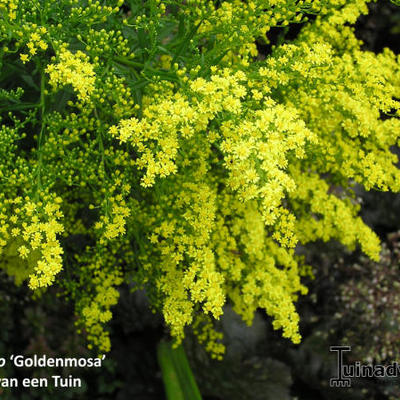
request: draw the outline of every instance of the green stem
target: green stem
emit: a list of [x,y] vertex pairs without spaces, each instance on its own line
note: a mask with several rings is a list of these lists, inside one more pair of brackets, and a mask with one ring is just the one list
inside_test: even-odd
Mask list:
[[128,66],[132,66],[132,67],[144,69],[145,65],[145,64],[132,61],[125,58],[123,57],[117,56],[113,59],[123,64]]
[[175,74],[172,74],[165,71],[158,70],[148,66],[147,64],[140,63],[129,60],[123,57],[117,56],[113,59],[123,65],[135,68],[141,69],[142,72],[148,71],[152,73],[153,75],[157,75],[164,79],[172,81],[179,82],[179,80]]
[[[99,149],[101,156],[101,162],[103,170],[104,176],[107,177],[106,164],[104,149],[104,143],[103,141],[101,128],[99,128],[97,132],[97,138],[99,145]],[[108,208],[109,203],[108,198],[108,192],[107,190],[105,194],[106,204],[106,216],[108,216],[109,215]],[[98,120],[100,120],[99,116],[98,115],[96,107],[94,110],[95,115]]]
[[42,69],[41,75],[40,98],[40,102],[41,128],[38,139],[38,147],[37,151],[38,155],[38,160],[37,183],[37,190],[36,197],[38,197],[38,193],[41,188],[41,177],[42,157],[43,157],[41,148],[45,127],[45,79],[44,72]]
[[0,113],[6,112],[9,111],[14,111],[32,108],[37,108],[41,107],[41,103],[25,103],[23,104],[17,104],[12,106],[4,107],[0,108]]

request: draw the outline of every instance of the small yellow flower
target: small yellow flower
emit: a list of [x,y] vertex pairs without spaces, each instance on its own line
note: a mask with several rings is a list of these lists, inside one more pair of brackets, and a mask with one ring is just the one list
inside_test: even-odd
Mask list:
[[39,33],[38,35],[36,32],[35,32],[31,34],[31,40],[35,41],[39,41],[40,39]]
[[20,246],[18,249],[19,254],[21,257],[22,258],[27,258],[29,253],[29,249],[25,246]]
[[41,39],[38,43],[39,47],[43,50],[46,50],[48,47],[47,43],[46,43],[42,40]]
[[21,61],[25,64],[29,59],[29,56],[26,54],[22,54],[21,52],[20,57]]

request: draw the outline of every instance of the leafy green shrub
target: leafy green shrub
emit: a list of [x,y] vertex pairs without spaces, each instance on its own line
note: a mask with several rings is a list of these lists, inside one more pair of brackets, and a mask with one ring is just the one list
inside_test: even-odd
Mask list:
[[[398,241],[399,233],[389,235],[390,248],[384,242],[380,262],[376,263],[364,257],[360,257],[357,263],[350,267],[344,264],[343,258],[337,266],[347,272],[348,278],[339,286],[338,309],[335,316],[340,322],[344,331],[343,343],[351,343],[354,356],[370,363],[374,361],[380,363],[392,360],[398,360],[399,349],[398,340],[398,332],[400,321],[400,299],[398,291],[399,285],[397,278],[399,271],[399,255],[400,245]],[[367,336],[360,335],[366,328],[371,333]]]
[[[0,0],[0,114],[0,242],[3,268],[19,282],[26,281],[39,295],[50,285],[59,285],[74,303],[79,327],[99,352],[109,351],[110,345],[106,324],[112,318],[111,307],[117,303],[121,282],[133,283],[134,288],[145,288],[153,308],[161,312],[177,344],[183,339],[185,327],[191,325],[206,348],[217,358],[225,351],[212,322],[220,317],[227,301],[250,324],[256,309],[263,308],[273,319],[273,327],[297,344],[301,340],[294,301],[308,290],[300,280],[309,270],[295,251],[297,243],[336,239],[351,249],[357,246],[372,260],[379,260],[379,239],[358,215],[360,207],[352,189],[356,182],[368,189],[400,191],[400,174],[391,147],[397,145],[400,132],[399,111],[400,59],[387,49],[377,55],[363,50],[352,26],[360,15],[367,13],[366,1],[259,0],[249,1],[149,1],[35,0]],[[299,23],[302,29],[294,40],[285,39],[286,30]],[[282,29],[276,45],[269,43],[272,28]]]

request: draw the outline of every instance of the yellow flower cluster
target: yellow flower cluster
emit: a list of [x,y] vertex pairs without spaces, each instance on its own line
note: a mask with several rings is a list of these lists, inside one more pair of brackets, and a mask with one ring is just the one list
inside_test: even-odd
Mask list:
[[[134,263],[135,257],[131,244],[126,237],[124,239],[114,240],[110,246],[98,240],[95,246],[91,247],[87,246],[82,253],[75,254],[73,264],[74,268],[72,272],[77,279],[64,282],[63,286],[74,301],[77,317],[76,326],[87,335],[89,349],[95,348],[102,353],[110,351],[111,345],[107,324],[112,318],[112,307],[116,305],[120,296],[118,288],[126,278],[123,274],[122,267],[126,262]],[[74,226],[70,229],[76,233],[79,227]],[[80,227],[84,233],[89,231],[84,227]]]
[[[99,221],[96,223],[95,228],[101,231],[102,236],[103,236],[100,240],[100,244],[105,244],[106,242],[116,238],[126,233],[125,227],[127,219],[130,215],[130,211],[126,204],[126,203],[121,194],[117,194],[116,196],[107,196],[104,202],[103,206],[106,210],[106,215],[101,216]],[[128,192],[130,188],[129,185],[126,188]]]
[[63,251],[57,238],[63,231],[63,226],[59,221],[63,216],[60,208],[61,198],[53,195],[43,196],[43,201],[33,202],[28,197],[24,199],[21,196],[11,200],[4,199],[4,203],[10,207],[14,211],[9,221],[1,224],[2,245],[3,247],[11,240],[13,244],[20,243],[16,252],[20,258],[28,260],[28,264],[32,269],[29,276],[29,285],[31,289],[49,286],[54,283],[55,277],[62,269],[62,255]]
[[[195,24],[199,24],[198,35],[206,41],[214,37],[224,54],[223,60],[230,65],[237,63],[247,66],[259,54],[255,43],[256,39],[268,42],[268,32],[275,27],[283,27],[293,23],[299,23],[307,21],[307,13],[327,13],[332,6],[330,2],[315,0],[307,0],[299,2],[295,2],[288,0],[276,0],[272,1],[254,0],[243,2],[239,0],[225,1],[218,4],[212,1],[194,1],[198,7],[190,7],[184,12],[195,18]],[[333,7],[338,7],[346,2],[343,1],[334,1]]]
[[118,303],[119,293],[114,286],[119,286],[123,281],[122,274],[118,268],[109,269],[105,268],[107,264],[107,257],[103,258],[98,256],[93,258],[93,263],[86,266],[87,273],[90,273],[91,281],[96,290],[91,297],[83,297],[77,305],[80,309],[81,320],[77,321],[77,325],[84,327],[86,331],[88,340],[90,342],[89,347],[95,346],[100,352],[106,352],[110,351],[111,345],[108,332],[104,330],[103,326],[112,318],[111,307]]
[[35,24],[24,27],[24,32],[29,38],[27,45],[28,49],[28,54],[20,53],[20,57],[21,61],[25,64],[31,57],[37,54],[37,50],[44,51],[48,49],[48,45],[42,36],[47,33],[47,28],[43,26],[39,27]]
[[[125,277],[122,271],[122,265],[135,262],[135,255],[130,242],[126,236],[122,238],[114,239],[112,243],[104,243],[99,239],[94,247],[87,246],[84,251],[74,256],[74,274],[78,278],[74,281],[66,282],[64,286],[75,302],[75,307],[78,318],[75,325],[85,332],[89,341],[88,349],[94,348],[101,352],[109,352],[111,346],[109,334],[106,326],[112,317],[111,308],[117,304],[120,294],[117,288],[124,282]],[[76,233],[76,227],[72,227],[72,231]],[[84,227],[82,232],[89,232]]]
[[[215,70],[209,79],[197,78],[188,83],[184,91],[172,92],[167,84],[147,96],[142,118],[123,119],[109,130],[112,136],[131,144],[139,154],[136,165],[146,171],[142,179],[142,187],[157,186],[156,176],[167,178],[174,194],[163,185],[163,191],[158,193],[157,201],[165,205],[165,211],[156,208],[156,220],[165,221],[158,227],[149,227],[154,233],[150,236],[164,275],[158,279],[157,287],[163,295],[163,313],[173,335],[178,341],[183,337],[185,325],[191,324],[199,302],[205,312],[211,311],[216,319],[220,315],[226,296],[233,302],[235,310],[250,324],[256,308],[264,308],[274,319],[274,328],[283,328],[283,335],[298,343],[300,339],[298,328],[299,317],[293,303],[298,293],[306,293],[306,288],[300,284],[300,264],[293,250],[299,239],[303,243],[318,239],[329,240],[333,238],[352,248],[358,243],[364,252],[376,260],[379,254],[379,240],[357,215],[358,207],[345,199],[329,193],[329,185],[317,175],[306,173],[305,168],[329,172],[341,177],[345,186],[346,179],[359,177],[348,173],[348,163],[355,162],[364,185],[396,190],[399,176],[388,146],[395,144],[398,136],[390,134],[389,127],[398,126],[398,120],[379,121],[379,113],[398,107],[393,99],[399,81],[382,78],[398,68],[389,52],[377,59],[362,61],[359,49],[351,59],[341,59],[330,42],[319,36],[314,44],[309,38],[276,49],[272,56],[247,74],[226,69]],[[380,169],[368,168],[372,160],[371,150],[364,156],[355,154],[352,141],[358,134],[364,138],[371,126],[379,133],[379,158],[373,158],[374,166],[379,162],[384,163]],[[206,223],[182,229],[182,222],[188,223],[188,212],[196,206],[212,215],[211,236],[207,233]],[[186,182],[193,180],[193,187],[203,191],[203,196],[196,199],[188,195]],[[225,189],[223,200],[219,203],[222,193],[213,193],[214,182],[220,182],[223,176]],[[337,92],[338,85],[350,76],[352,83],[362,79],[363,83],[347,84],[348,91]],[[332,137],[331,130],[348,132],[349,137]],[[372,64],[387,66],[387,71],[366,67]],[[142,212],[150,222],[154,209]],[[284,97],[286,104],[280,104],[274,100],[277,96]],[[339,158],[330,158],[329,149],[334,149]],[[179,205],[185,201],[184,214],[180,217]],[[302,215],[307,203],[312,214]],[[317,89],[309,91],[308,86],[313,80]],[[196,232],[202,226],[203,236],[198,237]],[[195,253],[187,246],[195,242]],[[311,151],[314,155],[311,163],[307,158]],[[384,87],[378,84],[383,79],[387,81]],[[221,211],[228,219],[218,217]],[[338,110],[337,102],[346,112]],[[157,268],[148,264],[149,271]],[[349,149],[344,158],[345,145]],[[203,277],[212,277],[212,283]],[[303,82],[299,89],[296,82]]]
[[55,90],[66,85],[72,85],[73,89],[77,92],[78,99],[83,102],[87,102],[94,91],[96,78],[93,66],[89,61],[89,59],[87,55],[81,51],[78,51],[74,54],[64,48],[62,48],[59,55],[59,62],[55,64],[49,64],[45,70],[50,76],[49,82]]
[[[192,322],[194,306],[201,304],[203,312],[217,318],[222,314],[222,307],[225,301],[225,296],[223,290],[223,277],[217,268],[210,242],[216,210],[215,205],[215,195],[208,186],[199,182],[195,183],[177,182],[177,187],[181,187],[177,193],[166,193],[159,198],[164,204],[163,209],[155,210],[161,217],[168,208],[172,219],[166,220],[152,229],[154,233],[149,238],[152,245],[148,252],[160,252],[158,264],[149,265],[148,268],[161,271],[162,275],[157,283],[159,289],[165,298],[163,305],[163,313],[166,321],[171,327],[172,333],[178,343],[184,336],[184,327]],[[182,218],[172,217],[181,212]],[[185,268],[185,262],[189,262],[189,267]],[[152,263],[152,258],[146,257]]]
[[5,12],[11,21],[16,19],[17,11],[19,4],[19,0],[0,0],[0,15],[4,13]]
[[203,315],[197,315],[195,320],[192,325],[192,329],[198,340],[200,344],[204,345],[205,349],[211,356],[213,358],[220,360],[222,360],[223,356],[225,352],[225,347],[222,342],[223,336],[222,332],[217,332],[214,327],[210,319]]
[[[360,245],[364,253],[368,255],[371,259],[379,260],[380,246],[379,239],[375,233],[363,223],[362,219],[356,215],[359,210],[359,206],[351,202],[349,198],[343,200],[333,194],[329,194],[329,187],[327,183],[316,174],[302,173],[297,172],[297,176],[295,178],[298,188],[292,197],[294,207],[299,216],[296,222],[296,227],[301,243],[306,243],[310,241],[335,239],[339,241],[350,248],[354,248],[357,243]],[[310,213],[300,213],[305,203],[310,204]]]
[[[209,351],[218,359],[224,352],[220,334],[213,330],[215,320],[219,319],[227,302],[250,325],[256,310],[262,307],[273,320],[273,326],[295,343],[300,342],[299,318],[294,305],[299,295],[308,292],[300,280],[305,271],[302,259],[295,254],[296,243],[336,239],[351,249],[358,246],[372,259],[379,258],[379,240],[358,215],[360,209],[352,187],[357,183],[368,189],[400,191],[399,159],[390,151],[400,140],[400,59],[387,49],[377,55],[363,50],[350,25],[367,10],[366,1],[358,0],[279,0],[219,1],[189,0],[167,8],[158,0],[145,1],[142,8],[125,15],[121,9],[123,0],[88,1],[66,0],[47,2],[40,11],[28,1],[0,0],[0,35],[2,64],[18,55],[27,76],[33,72],[25,62],[33,60],[39,73],[23,82],[20,89],[0,93],[5,112],[0,129],[0,241],[2,267],[19,282],[28,278],[31,289],[51,285],[62,267],[61,233],[71,256],[63,261],[69,277],[59,282],[75,302],[79,326],[88,333],[89,342],[103,352],[111,348],[106,326],[119,296],[117,286],[125,282],[145,289],[154,308],[160,310],[178,344],[191,324]],[[270,29],[300,22],[305,23],[296,39],[272,47],[267,55],[259,53],[256,43],[268,42]],[[37,91],[38,103],[25,103],[24,90]],[[306,24],[308,14],[318,14],[313,21]],[[75,93],[59,93],[69,85]],[[40,85],[34,80],[41,74]]]
[[300,273],[298,260],[292,249],[288,250],[280,246],[267,234],[261,213],[255,201],[244,203],[239,201],[236,197],[227,193],[220,209],[224,210],[225,218],[218,221],[213,234],[213,241],[216,245],[217,263],[224,272],[227,293],[233,304],[234,310],[241,315],[245,323],[251,324],[256,308],[264,308],[274,319],[273,325],[276,329],[283,328],[283,336],[289,338],[297,344],[300,339],[298,328],[299,317],[293,304],[297,297],[298,292],[305,294],[307,290],[300,282]]

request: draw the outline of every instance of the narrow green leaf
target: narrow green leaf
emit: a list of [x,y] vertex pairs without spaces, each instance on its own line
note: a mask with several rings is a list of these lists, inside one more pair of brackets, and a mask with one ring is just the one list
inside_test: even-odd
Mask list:
[[169,400],[185,400],[185,398],[181,388],[178,376],[174,366],[174,363],[171,356],[171,349],[169,345],[165,342],[161,342],[158,347],[158,351],[157,352],[159,364],[161,368],[162,375],[167,398]]
[[202,23],[203,22],[203,18],[198,24],[194,26],[190,32],[188,32],[187,36],[183,39],[181,44],[174,56],[173,60],[171,62],[172,66],[173,65],[180,55],[185,51],[189,44],[191,39],[192,39],[195,34]]
[[175,349],[173,349],[169,343],[161,342],[158,347],[158,358],[161,369],[167,397],[168,400],[201,400],[202,398],[183,348],[182,345]]

